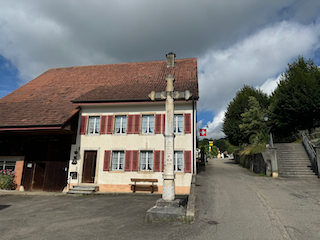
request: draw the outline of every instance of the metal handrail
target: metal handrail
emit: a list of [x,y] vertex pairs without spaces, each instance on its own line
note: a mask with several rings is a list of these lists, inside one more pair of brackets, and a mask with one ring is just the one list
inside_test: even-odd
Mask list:
[[305,133],[303,132],[302,131],[303,143],[307,151],[309,156],[315,165],[316,163],[317,165],[317,156],[314,148],[312,144],[309,140]]

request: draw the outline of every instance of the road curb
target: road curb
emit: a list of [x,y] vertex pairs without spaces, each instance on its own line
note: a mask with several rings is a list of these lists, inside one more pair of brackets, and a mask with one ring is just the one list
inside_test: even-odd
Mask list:
[[195,197],[196,180],[196,175],[193,175],[192,178],[190,190],[190,195],[189,193],[187,208],[186,217],[191,220],[193,220],[195,216],[195,203],[196,195]]

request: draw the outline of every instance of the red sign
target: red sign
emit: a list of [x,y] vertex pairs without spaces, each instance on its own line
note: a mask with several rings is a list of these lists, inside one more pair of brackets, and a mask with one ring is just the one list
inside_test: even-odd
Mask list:
[[200,129],[200,136],[206,137],[207,135],[207,129]]

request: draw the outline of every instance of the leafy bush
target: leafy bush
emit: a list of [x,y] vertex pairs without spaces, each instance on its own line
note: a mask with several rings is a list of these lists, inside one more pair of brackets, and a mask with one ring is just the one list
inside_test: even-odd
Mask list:
[[0,189],[4,189],[9,190],[13,189],[17,186],[16,185],[14,181],[14,171],[10,170],[1,170],[0,173]]

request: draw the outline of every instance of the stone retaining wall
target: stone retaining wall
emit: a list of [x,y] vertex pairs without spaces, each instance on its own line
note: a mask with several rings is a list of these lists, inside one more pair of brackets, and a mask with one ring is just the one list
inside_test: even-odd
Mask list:
[[262,153],[257,153],[259,154],[247,155],[234,155],[234,159],[236,163],[238,163],[242,166],[246,168],[251,170],[256,173],[259,174],[259,173],[266,174],[267,168],[267,164],[266,164],[262,155]]

